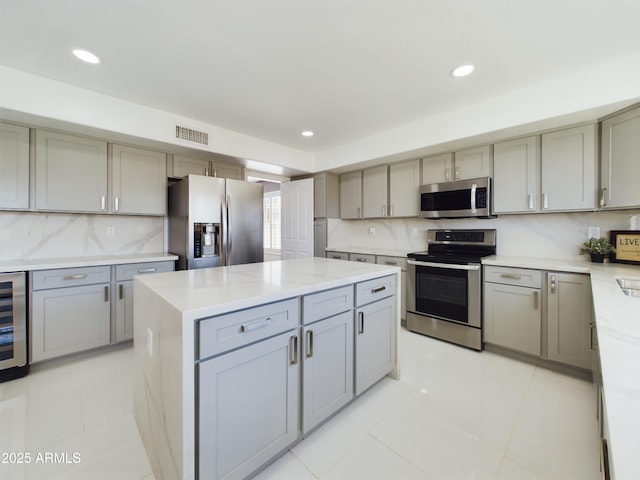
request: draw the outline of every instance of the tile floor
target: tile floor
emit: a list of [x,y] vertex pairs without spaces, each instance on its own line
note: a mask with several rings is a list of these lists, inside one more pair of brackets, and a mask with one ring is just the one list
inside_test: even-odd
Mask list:
[[[587,480],[600,478],[594,391],[592,384],[490,353],[474,352],[402,330],[400,340],[402,380],[385,379],[258,475],[257,480],[367,479],[498,480],[565,479]],[[0,463],[0,480],[87,479],[150,480],[154,478],[132,415],[132,348],[124,348],[37,368],[26,378],[0,384],[0,452],[30,452],[30,465]],[[43,462],[45,453],[59,454],[58,462]],[[74,464],[74,453],[79,454],[79,462]]]

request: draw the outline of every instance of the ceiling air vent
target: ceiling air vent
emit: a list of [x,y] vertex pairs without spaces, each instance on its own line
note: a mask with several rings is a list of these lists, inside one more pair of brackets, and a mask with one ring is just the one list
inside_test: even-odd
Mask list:
[[208,133],[199,131],[184,127],[180,126],[176,126],[176,138],[181,139],[192,142],[208,145]]

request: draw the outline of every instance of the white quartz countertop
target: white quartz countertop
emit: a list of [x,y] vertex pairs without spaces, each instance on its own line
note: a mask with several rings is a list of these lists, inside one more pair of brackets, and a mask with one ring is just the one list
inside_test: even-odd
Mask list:
[[103,265],[113,265],[133,263],[155,262],[162,261],[174,261],[179,258],[174,255],[162,253],[154,254],[103,255],[99,256],[32,259],[0,260],[0,271],[5,273],[23,271],[46,270],[50,269],[69,268]]
[[640,280],[640,267],[613,263],[596,264],[589,261],[499,256],[484,258],[483,265],[504,266],[590,274],[598,339],[598,344],[603,380],[603,386],[609,429],[609,455],[615,478],[622,479],[640,478],[640,455],[638,455],[638,440],[640,436],[640,298],[629,297],[623,294],[616,281],[617,278],[635,278]]
[[366,247],[327,247],[324,251],[330,251],[350,253],[363,254],[386,256],[401,257],[406,257],[408,253],[413,252],[417,250],[391,249],[378,248]]
[[259,263],[194,270],[161,273],[153,275],[136,277],[135,280],[143,284],[182,313],[182,321],[190,321],[241,309],[354,283],[401,272],[399,267],[377,265],[314,257],[310,258]]

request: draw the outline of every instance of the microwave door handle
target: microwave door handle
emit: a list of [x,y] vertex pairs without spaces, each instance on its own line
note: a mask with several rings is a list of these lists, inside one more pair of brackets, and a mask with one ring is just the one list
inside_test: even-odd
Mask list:
[[429,267],[445,269],[458,270],[475,271],[480,270],[480,265],[475,264],[473,265],[448,264],[446,263],[424,262],[412,260],[408,260],[407,263],[411,265]]
[[471,187],[471,212],[475,214],[476,212],[477,214],[476,201],[476,196],[477,184],[473,183]]

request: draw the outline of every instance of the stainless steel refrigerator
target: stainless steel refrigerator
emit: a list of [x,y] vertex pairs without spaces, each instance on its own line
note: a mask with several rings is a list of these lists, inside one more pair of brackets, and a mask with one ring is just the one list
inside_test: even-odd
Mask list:
[[263,185],[236,180],[210,177],[198,175],[189,175],[168,188],[169,213],[169,252],[179,256],[176,268],[180,270],[212,267],[259,262],[263,262]]

